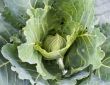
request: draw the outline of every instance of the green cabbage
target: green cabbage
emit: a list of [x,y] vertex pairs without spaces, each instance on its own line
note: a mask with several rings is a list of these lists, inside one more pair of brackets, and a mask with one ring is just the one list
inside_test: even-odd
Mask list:
[[[107,40],[106,42],[106,37],[109,39],[106,35],[106,32],[102,32],[105,31],[99,27],[96,27],[94,21],[95,21],[94,8],[94,0],[23,0],[25,1],[19,0],[11,0],[13,1],[8,0],[4,0],[1,6],[1,3],[0,5],[1,9],[0,10],[1,14],[0,19],[0,42],[6,41],[5,42],[6,45],[2,46],[1,52],[5,59],[6,59],[11,63],[12,67],[12,71],[16,71],[17,72],[20,79],[26,79],[30,81],[32,85],[36,84],[37,85],[87,85],[88,83],[91,85],[95,78],[96,79],[100,79],[96,82],[94,82],[94,85],[97,83],[102,82],[102,80],[109,82],[109,78],[108,76],[105,80],[106,74],[109,75],[109,57],[106,52],[107,51],[108,52],[109,46],[109,44]],[[104,48],[108,48],[106,51]]]

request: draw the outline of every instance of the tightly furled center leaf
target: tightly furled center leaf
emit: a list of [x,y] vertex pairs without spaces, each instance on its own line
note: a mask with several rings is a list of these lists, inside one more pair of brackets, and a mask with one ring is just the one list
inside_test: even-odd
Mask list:
[[51,35],[47,36],[47,37],[44,42],[44,49],[48,51],[49,52],[55,51],[63,48],[66,46],[66,41],[63,37],[58,34],[54,35],[55,36]]

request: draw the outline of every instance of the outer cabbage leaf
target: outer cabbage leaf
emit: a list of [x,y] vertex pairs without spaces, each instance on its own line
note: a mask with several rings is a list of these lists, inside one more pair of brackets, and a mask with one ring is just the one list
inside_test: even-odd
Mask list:
[[27,14],[26,13],[26,12],[28,8],[32,8],[32,6],[35,7],[36,3],[37,0],[18,0],[20,1],[16,0],[3,0],[4,6],[5,4],[4,10],[2,14],[5,18],[5,20],[11,24],[16,28],[20,29],[24,26],[27,19],[29,18]]
[[[15,85],[13,84],[18,85],[30,85],[29,81],[27,80],[21,80],[19,79],[17,74],[11,70],[11,65],[9,61],[5,59],[4,58],[1,53],[0,51],[0,85]],[[1,47],[5,44],[6,44],[6,40],[2,37],[0,35],[0,49],[1,51]]]
[[30,85],[29,81],[25,80],[21,80],[19,79],[17,74],[11,70],[11,64],[10,66],[9,61],[7,61],[2,57],[4,56],[0,56],[0,85],[15,85],[13,84],[18,85]]
[[110,35],[110,31],[109,27],[110,29],[110,24],[108,23],[104,23],[106,24],[99,25],[101,32],[107,37],[109,37]]
[[105,35],[107,39],[106,40],[104,44],[102,46],[103,51],[104,50],[106,56],[109,56],[110,54],[110,49],[109,51],[110,47],[110,42],[109,44],[110,36],[110,24],[109,23],[105,23],[107,24],[104,24],[101,26],[100,27],[101,32]]
[[0,12],[1,14],[4,10],[5,6],[3,0],[0,0]]
[[72,77],[58,81],[57,84],[60,85],[77,85],[77,80],[80,80],[89,76],[89,73],[87,72],[81,72]]
[[4,56],[0,56],[0,85],[15,85],[13,84],[18,85],[32,85],[28,82],[30,81],[25,80],[21,80],[19,79],[17,74],[11,70],[11,64],[10,66],[9,61],[7,61],[2,57]]
[[[5,7],[7,7],[10,11],[14,17],[15,18],[17,19],[15,20],[22,22],[20,23],[25,23],[25,21],[27,18],[26,10],[29,8],[33,7],[32,6],[31,1],[34,5],[35,0],[18,0],[20,1],[16,0],[10,0],[12,1],[8,0],[4,0]],[[12,18],[12,17],[11,16],[11,18]]]
[[22,61],[20,61],[19,57],[18,59],[17,46],[13,44],[7,44],[2,47],[2,51],[1,51],[4,57],[8,60],[9,60],[9,61],[12,65],[11,70],[12,68],[12,70],[17,72],[20,79],[29,79],[32,84],[36,83],[35,82],[35,80],[37,77],[38,76],[36,70],[35,65],[33,65],[33,66],[26,63],[22,63]]
[[88,33],[88,32],[84,34],[80,35],[79,36],[73,44],[69,50],[66,56],[65,66],[66,64],[68,69],[68,65],[69,66],[71,70],[70,73],[70,74],[74,74],[73,73],[81,70],[90,65],[90,64],[93,65],[93,69],[101,68],[100,67],[102,63],[101,62],[101,61],[104,57],[104,53],[100,46],[103,44],[106,38],[105,37],[100,31],[99,28],[95,28],[92,32],[93,33]]
[[109,85],[110,83],[110,82],[105,82],[101,80],[102,79],[95,77],[97,76],[92,75],[91,77],[85,80],[81,83],[78,85]]
[[106,82],[110,82],[110,75],[109,77],[110,73],[110,42],[109,44],[110,40],[110,24],[103,24],[102,27],[100,27],[101,30],[107,38],[103,45],[102,44],[102,49],[103,49],[105,53],[105,57],[102,61],[102,64],[100,68],[96,70],[96,75],[101,79]]
[[17,32],[17,30],[13,27],[11,26],[13,25],[8,24],[10,23],[5,22],[3,17],[0,15],[0,35],[6,39],[6,40],[10,40],[9,39],[13,34]]
[[100,68],[96,70],[96,73],[95,74],[102,80],[106,82],[110,82],[110,75],[109,77],[110,73],[110,56],[106,56],[106,57],[102,62],[102,64]]

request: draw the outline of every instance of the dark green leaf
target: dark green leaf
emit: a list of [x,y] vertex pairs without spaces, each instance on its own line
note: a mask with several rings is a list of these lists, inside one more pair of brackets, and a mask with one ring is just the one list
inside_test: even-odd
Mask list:
[[5,22],[3,17],[0,15],[0,35],[6,39],[6,40],[10,40],[9,39],[13,34],[17,32],[17,30],[13,27],[11,26],[13,25],[8,24],[10,23]]

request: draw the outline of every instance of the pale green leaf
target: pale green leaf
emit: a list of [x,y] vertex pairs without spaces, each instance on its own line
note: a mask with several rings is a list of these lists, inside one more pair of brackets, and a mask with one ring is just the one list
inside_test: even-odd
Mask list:
[[27,62],[31,64],[37,64],[37,72],[41,74],[39,75],[41,75],[46,79],[56,78],[53,76],[49,73],[48,73],[43,65],[42,61],[42,57],[41,54],[40,54],[34,50],[34,45],[37,44],[35,43],[40,44],[42,39],[43,39],[44,35],[46,35],[46,31],[48,30],[44,29],[45,23],[43,23],[43,18],[44,20],[46,11],[42,9],[38,9],[34,10],[36,9],[30,9],[32,10],[28,10],[27,12],[30,16],[30,18],[27,22],[26,25],[23,30],[24,30],[24,34],[26,37],[27,42],[26,43],[19,46],[18,47],[19,58],[24,62]]
[[45,20],[46,11],[44,9],[40,8],[41,9],[35,9],[27,10],[27,12],[30,17],[30,18],[26,23],[26,27],[23,28],[24,32],[25,37],[26,35],[27,43],[32,44],[38,43],[39,45],[41,42],[41,41],[43,38],[47,33],[48,28],[47,30],[46,27],[47,29],[45,21],[44,18]]
[[[52,76],[52,75],[46,71],[45,67],[43,65],[42,60],[42,56],[36,52],[33,48],[33,45],[27,44],[22,44],[22,45],[18,47],[19,56],[20,58],[23,62],[27,62],[31,64],[37,64],[36,68],[38,69],[36,70],[39,74],[40,72],[40,76],[41,75],[46,79],[50,78],[48,79],[55,78],[53,77]],[[28,53],[27,54],[27,52],[28,52]]]

